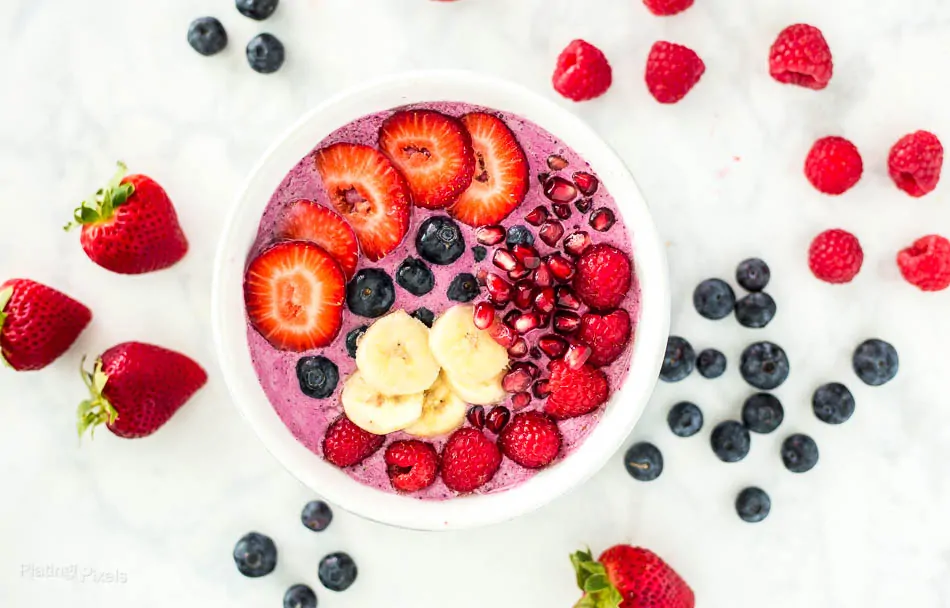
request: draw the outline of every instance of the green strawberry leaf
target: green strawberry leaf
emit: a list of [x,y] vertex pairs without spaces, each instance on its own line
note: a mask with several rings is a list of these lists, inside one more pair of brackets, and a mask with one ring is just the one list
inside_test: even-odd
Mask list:
[[604,590],[608,588],[610,584],[606,576],[599,574],[590,576],[584,583],[584,590],[589,593],[596,593]]

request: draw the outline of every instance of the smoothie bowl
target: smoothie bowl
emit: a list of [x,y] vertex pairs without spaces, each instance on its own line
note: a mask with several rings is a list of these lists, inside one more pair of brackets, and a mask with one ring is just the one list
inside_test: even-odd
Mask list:
[[638,419],[654,387],[669,331],[669,295],[663,250],[642,197],[624,165],[594,133],[571,114],[517,86],[467,73],[430,71],[383,80],[332,99],[303,118],[259,163],[233,210],[219,246],[213,285],[213,320],[217,351],[233,398],[270,451],[300,480],[341,507],[373,520],[416,529],[463,528],[505,520],[541,506],[595,473],[624,441]]

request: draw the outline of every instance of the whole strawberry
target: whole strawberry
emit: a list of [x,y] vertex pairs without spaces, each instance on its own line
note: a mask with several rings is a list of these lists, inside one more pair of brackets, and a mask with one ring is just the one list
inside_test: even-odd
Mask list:
[[198,364],[182,354],[153,345],[135,342],[128,342],[114,346],[102,354],[91,373],[83,369],[83,379],[92,396],[80,405],[78,412],[78,429],[81,436],[88,428],[92,433],[98,424],[104,423],[114,435],[125,438],[138,438],[150,435],[163,426],[207,381],[207,374]]
[[47,366],[67,351],[91,320],[93,314],[86,306],[54,289],[27,279],[12,279],[0,285],[0,359],[17,371],[39,370]]
[[74,222],[68,225],[67,230],[76,225],[82,225],[81,244],[88,257],[103,268],[121,274],[142,274],[170,267],[182,259],[188,250],[188,242],[180,226],[175,209],[166,192],[152,179],[143,175],[125,176],[126,167],[119,162],[119,170],[106,187],[98,191],[92,199],[83,202],[74,212]]
[[694,593],[683,579],[657,555],[647,549],[618,544],[603,552],[595,562],[590,551],[579,551],[570,556],[577,574],[577,582],[585,595],[575,604],[575,608],[693,608],[695,604]]

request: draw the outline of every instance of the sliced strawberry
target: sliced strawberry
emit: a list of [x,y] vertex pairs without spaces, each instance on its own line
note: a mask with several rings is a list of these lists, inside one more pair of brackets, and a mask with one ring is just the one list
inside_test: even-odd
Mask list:
[[474,178],[469,187],[449,211],[458,220],[475,227],[499,223],[521,204],[527,192],[529,183],[528,162],[523,150],[512,132],[501,119],[486,113],[475,112],[463,116],[460,120],[470,133],[475,154],[476,164]]
[[310,200],[297,200],[287,210],[277,231],[277,238],[281,240],[305,240],[320,246],[336,260],[341,267],[347,281],[354,275],[359,259],[359,246],[354,231],[341,215],[330,209]]
[[345,299],[345,278],[340,266],[328,253],[318,246],[304,241],[288,241],[273,246],[252,261],[246,272],[244,283],[245,305],[251,325],[277,349],[300,352],[329,345],[338,334],[342,323],[343,304]]
[[468,132],[457,119],[432,110],[408,110],[395,113],[384,122],[379,131],[379,146],[382,151],[402,173],[408,182],[414,205],[428,209],[441,209],[454,203],[471,184],[475,169],[475,160],[471,139]]
[[377,261],[395,249],[408,231],[410,219],[410,191],[404,178],[383,154],[369,146],[347,143],[337,143],[318,151],[315,156],[315,166],[321,176],[331,204],[349,223],[355,231],[363,254],[372,261]]

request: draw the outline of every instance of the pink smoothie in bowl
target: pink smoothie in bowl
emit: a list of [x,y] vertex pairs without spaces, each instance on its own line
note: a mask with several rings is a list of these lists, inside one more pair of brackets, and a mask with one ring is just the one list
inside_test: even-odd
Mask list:
[[[541,326],[522,333],[521,340],[509,348],[511,368],[531,371],[531,386],[516,398],[511,394],[497,405],[515,413],[545,409],[550,348],[541,349],[542,337],[559,336],[565,344],[576,342],[580,353],[586,349],[572,323],[590,311],[587,305],[573,293],[572,271],[588,246],[611,245],[633,261],[634,251],[630,236],[637,226],[627,226],[610,192],[610,183],[602,183],[595,168],[548,131],[516,115],[463,103],[436,102],[415,104],[367,115],[337,129],[323,140],[289,172],[273,194],[261,218],[257,237],[247,254],[247,266],[284,236],[288,210],[301,199],[331,209],[335,207],[315,162],[320,151],[340,142],[379,148],[381,125],[397,113],[413,110],[431,110],[456,119],[477,111],[499,118],[510,130],[527,160],[526,193],[505,218],[491,225],[503,227],[505,238],[494,244],[491,231],[456,220],[465,249],[447,266],[431,262],[417,248],[417,235],[423,222],[432,217],[449,218],[456,214],[451,205],[431,210],[415,204],[410,207],[408,228],[398,245],[374,262],[363,250],[355,270],[380,269],[395,281],[398,267],[410,256],[431,269],[434,285],[430,291],[418,297],[396,282],[394,301],[386,312],[403,310],[411,314],[424,308],[437,318],[447,309],[460,303],[458,292],[450,299],[450,285],[466,272],[475,277],[470,302],[495,301],[495,323],[514,322],[516,303],[498,301],[484,284],[486,274],[494,273],[512,285],[532,289],[532,297],[547,284],[531,287],[536,270],[519,266],[509,275],[507,257],[496,252],[511,250],[511,238],[526,244],[524,234],[547,266],[567,262],[560,276],[550,277],[550,286],[566,299],[550,311],[537,314]],[[347,350],[347,335],[377,319],[359,315],[344,304],[340,328],[327,346],[299,351],[277,348],[248,320],[247,338],[250,354],[260,385],[281,421],[301,444],[321,458],[328,427],[343,415],[340,394],[346,379],[357,371],[356,361]],[[414,438],[398,430],[385,436],[383,445],[359,463],[343,469],[354,480],[383,492],[396,493],[384,462],[385,447],[396,441]],[[297,367],[302,357],[323,356],[335,365],[339,381],[326,380],[333,391],[322,399],[303,393]],[[563,441],[555,464],[575,452],[600,422],[606,402],[587,414],[556,420]],[[503,457],[499,469],[474,494],[498,493],[516,487],[538,473]],[[601,368],[611,393],[619,389],[631,369],[632,347],[628,343]],[[641,291],[635,272],[628,289],[616,307],[630,315],[629,343],[634,341],[641,312]],[[437,477],[429,487],[407,494],[421,500],[446,500],[460,496]],[[484,179],[486,168],[476,149],[473,180]],[[449,434],[424,439],[441,454]],[[518,310],[539,313],[533,303]],[[495,434],[485,428],[484,435],[494,442]],[[511,329],[511,339],[518,340],[519,332]],[[476,252],[485,256],[476,261]]]

